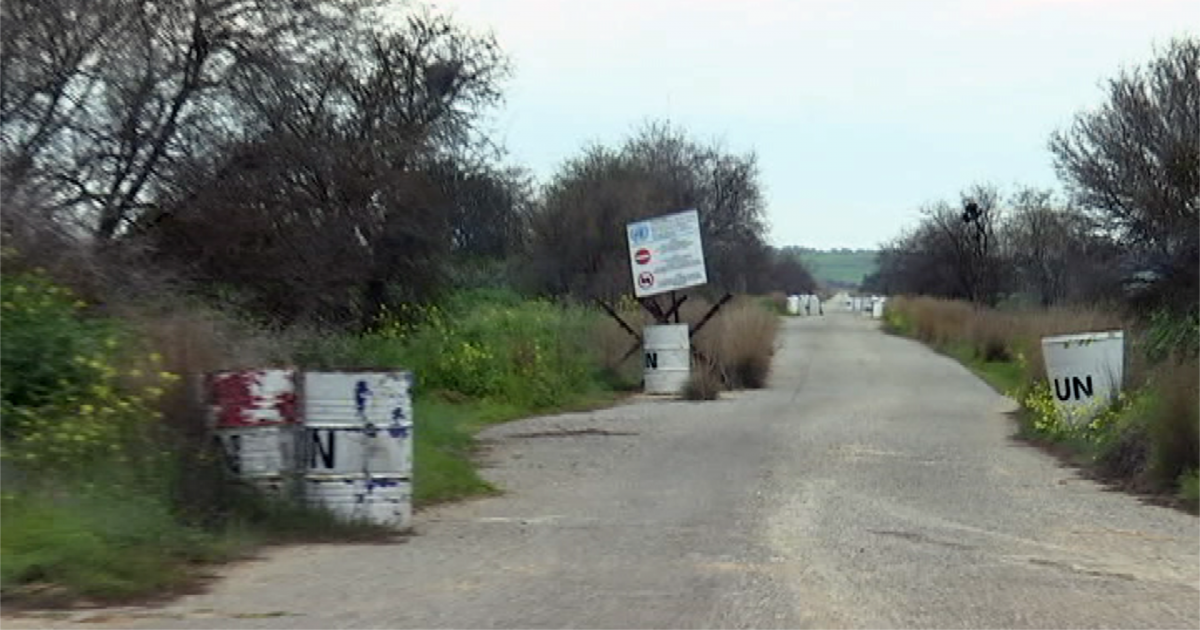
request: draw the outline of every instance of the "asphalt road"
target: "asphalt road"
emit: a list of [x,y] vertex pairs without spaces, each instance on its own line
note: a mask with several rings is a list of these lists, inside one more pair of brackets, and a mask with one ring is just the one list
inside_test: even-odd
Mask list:
[[231,566],[209,592],[156,608],[94,611],[59,618],[7,619],[5,626],[86,624],[155,627],[588,627],[597,628],[790,627],[1200,627],[1200,519],[1101,488],[1039,451],[1013,441],[1012,404],[952,361],[907,340],[887,336],[869,319],[831,309],[826,316],[789,320],[783,325],[770,388],[703,403],[636,400],[609,410],[526,420],[489,430],[486,475],[507,491],[504,495],[425,511],[417,515],[417,537],[392,545],[312,546],[275,549],[258,560]]

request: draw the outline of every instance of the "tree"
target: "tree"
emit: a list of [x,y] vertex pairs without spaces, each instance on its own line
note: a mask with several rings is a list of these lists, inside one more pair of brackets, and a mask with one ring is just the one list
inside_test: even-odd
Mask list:
[[944,201],[935,202],[922,209],[923,218],[917,226],[882,246],[877,256],[879,267],[877,274],[866,285],[873,290],[893,294],[921,294],[968,300],[983,304],[995,304],[1007,287],[1006,264],[1000,230],[1001,214],[999,190],[989,185],[975,185],[961,194],[961,205],[956,206]]
[[994,186],[976,185],[962,193],[962,211],[958,210],[943,202],[925,208],[926,221],[934,228],[935,234],[927,234],[929,251],[939,253],[947,270],[952,273],[956,284],[955,294],[973,302],[994,305],[1001,291],[1003,265],[999,259],[996,234],[1000,211],[998,190]]
[[1107,101],[1097,109],[1078,114],[1071,128],[1054,133],[1049,144],[1058,174],[1078,202],[1107,229],[1123,241],[1130,253],[1137,279],[1149,288],[1139,296],[1149,305],[1165,305],[1179,311],[1196,312],[1200,275],[1200,234],[1197,229],[1200,206],[1200,84],[1200,39],[1174,39],[1150,64],[1122,72],[1107,84]]
[[695,207],[699,213],[710,286],[735,291],[747,291],[770,273],[771,255],[764,239],[764,208],[754,155],[733,155],[717,145],[700,145],[669,124],[657,123],[646,126],[619,149],[596,146],[585,149],[582,155],[567,162],[543,191],[541,203],[530,219],[531,256],[525,272],[534,289],[551,294],[569,293],[582,298],[612,298],[631,292],[625,225],[633,221]]
[[151,3],[132,0],[50,1],[16,0],[4,4],[5,37],[0,63],[3,88],[0,98],[0,128],[3,140],[5,198],[35,188],[47,206],[59,215],[79,218],[101,243],[121,235],[146,212],[157,208],[162,191],[169,189],[181,163],[207,150],[240,121],[228,117],[230,82],[239,75],[271,75],[317,48],[313,40],[348,31],[361,3],[354,0],[330,0],[282,4],[260,0],[169,0]]
[[785,251],[771,249],[770,254],[771,258],[767,272],[761,281],[753,284],[752,291],[756,293],[765,293],[773,291],[781,291],[790,295],[815,293],[818,288],[818,284],[797,254],[790,254]]
[[[498,82],[507,74],[507,63],[492,37],[473,35],[441,15],[424,12],[411,16],[396,30],[368,29],[342,36],[289,72],[270,76],[246,75],[232,87],[244,122],[240,136],[222,145],[213,158],[193,159],[160,212],[139,224],[163,260],[188,268],[196,278],[243,292],[254,311],[282,321],[313,320],[370,327],[383,306],[403,300],[422,300],[432,296],[445,279],[448,257],[455,251],[497,251],[497,240],[519,229],[510,218],[515,190],[490,183],[491,175],[477,167],[476,154],[486,141],[475,128],[479,115],[499,100]],[[462,227],[467,223],[489,226],[467,234]]]
[[1031,294],[1043,306],[1069,301],[1097,301],[1110,299],[1120,282],[1114,270],[1117,259],[1115,255],[1116,245],[1095,226],[1095,222],[1081,211],[1057,199],[1052,191],[1025,188],[1018,191],[1011,199],[1011,209],[1002,228],[1002,239],[1007,261],[1013,266],[1013,289]]

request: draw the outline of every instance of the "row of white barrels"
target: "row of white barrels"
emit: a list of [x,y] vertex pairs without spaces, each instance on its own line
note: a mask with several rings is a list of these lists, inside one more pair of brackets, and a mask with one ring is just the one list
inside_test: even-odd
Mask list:
[[819,296],[812,294],[788,295],[786,302],[786,311],[788,315],[796,316],[799,315],[818,315],[823,313],[822,305]]
[[402,529],[410,525],[413,464],[412,374],[405,372],[301,372],[283,369],[264,369],[214,373],[207,380],[211,424],[231,474],[282,501],[297,501],[324,508],[345,519],[366,521]]
[[861,313],[865,316],[872,317],[876,319],[882,318],[885,305],[887,298],[879,296],[854,296],[847,299],[846,306],[852,311]]

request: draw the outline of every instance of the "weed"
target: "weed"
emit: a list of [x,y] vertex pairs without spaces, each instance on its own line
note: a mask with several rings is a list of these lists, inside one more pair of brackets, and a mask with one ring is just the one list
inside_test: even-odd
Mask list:
[[1176,480],[1187,471],[1200,468],[1200,363],[1194,358],[1161,364],[1155,371],[1149,387],[1154,403],[1148,411],[1146,424],[1149,441],[1150,474],[1158,482],[1168,484]]
[[765,387],[769,376],[778,327],[778,317],[752,300],[736,300],[722,314],[713,320],[693,339],[700,351],[712,359],[721,373],[728,379],[727,386],[732,389],[748,388],[753,389]]
[[1195,469],[1182,473],[1177,481],[1179,489],[1178,495],[1181,501],[1190,509],[1194,512],[1200,509],[1200,470]]
[[719,397],[721,389],[721,378],[716,365],[711,359],[696,361],[682,393],[683,399],[695,401],[715,400]]

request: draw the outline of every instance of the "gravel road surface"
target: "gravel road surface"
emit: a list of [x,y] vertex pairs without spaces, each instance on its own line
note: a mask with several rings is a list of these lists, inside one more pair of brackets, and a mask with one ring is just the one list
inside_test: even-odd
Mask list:
[[157,606],[5,618],[5,626],[328,628],[396,627],[643,628],[742,627],[1200,627],[1200,519],[1102,488],[1035,449],[1012,440],[1014,405],[955,363],[909,340],[887,336],[869,319],[830,308],[825,317],[790,319],[783,324],[770,388],[703,404],[637,399],[608,410],[529,419],[486,431],[488,476],[505,494],[418,513],[416,537],[390,545],[322,545],[274,549],[255,560],[228,566],[209,592]]

